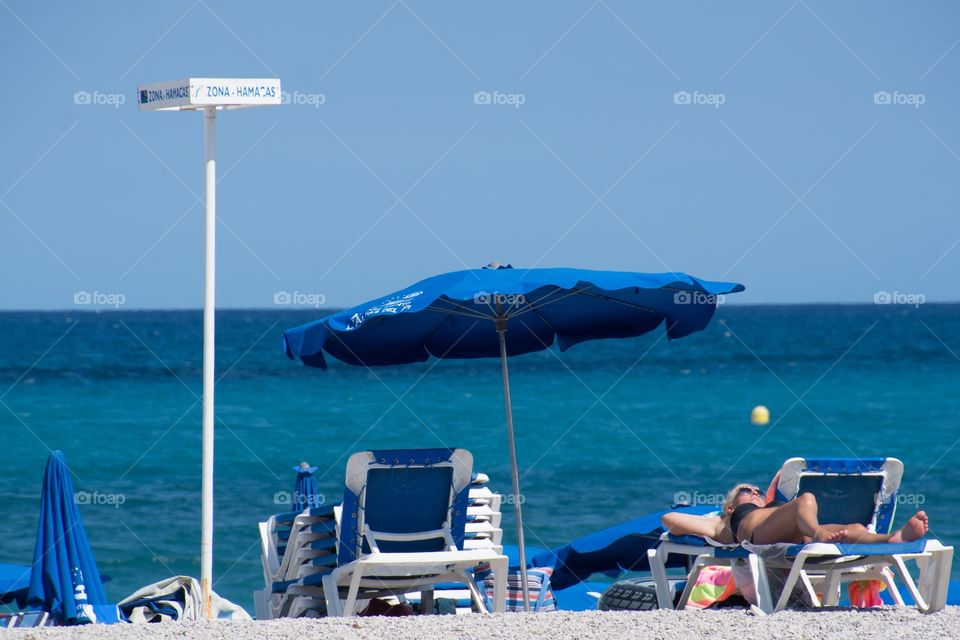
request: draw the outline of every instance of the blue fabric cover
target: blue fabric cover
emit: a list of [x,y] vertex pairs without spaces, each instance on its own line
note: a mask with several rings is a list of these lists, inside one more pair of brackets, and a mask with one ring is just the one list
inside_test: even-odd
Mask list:
[[18,608],[22,608],[26,606],[26,597],[30,582],[31,569],[29,566],[0,563],[0,604],[16,601]]
[[82,610],[82,605],[107,605],[107,601],[98,569],[78,510],[74,500],[74,490],[67,465],[61,452],[55,451],[50,455],[45,469],[41,491],[41,507],[28,596],[28,605],[48,612],[61,624],[81,624],[91,621]]
[[806,466],[810,471],[826,473],[853,474],[881,471],[887,460],[885,457],[874,457],[872,458],[806,458]]
[[555,590],[554,593],[558,610],[567,611],[589,611],[596,610],[599,600],[595,597],[588,594],[592,592],[602,593],[609,585],[608,583],[590,582],[580,582],[561,590]]
[[872,522],[876,508],[875,503],[877,494],[882,490],[883,477],[875,475],[870,476],[852,475],[843,476],[829,475],[821,476],[804,476],[800,479],[798,494],[809,492],[817,497],[818,521],[825,524],[860,524],[866,526]]
[[[597,572],[616,577],[624,571],[646,571],[650,569],[646,551],[659,544],[659,537],[663,532],[661,517],[670,511],[662,511],[643,516],[604,530],[583,537],[547,552],[533,556],[531,562],[533,566],[550,566],[555,569],[551,579],[554,589],[562,590],[586,579]],[[691,514],[702,515],[715,511],[715,507],[684,507],[673,510]],[[684,559],[674,554],[668,566],[684,566]]]
[[520,269],[503,268],[465,270],[431,277],[391,294],[286,331],[283,335],[283,347],[288,356],[315,367],[326,368],[324,352],[348,364],[372,366],[422,362],[432,356],[442,358],[499,357],[499,344],[493,320],[496,315],[506,316],[508,356],[544,350],[557,341],[561,351],[586,340],[640,336],[665,323],[668,339],[680,338],[706,328],[716,309],[716,296],[745,290],[742,284],[704,281],[681,273],[652,274],[557,268],[549,269]]

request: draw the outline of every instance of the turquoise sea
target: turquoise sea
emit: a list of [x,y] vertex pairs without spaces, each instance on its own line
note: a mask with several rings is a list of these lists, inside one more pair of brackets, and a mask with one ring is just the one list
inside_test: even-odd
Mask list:
[[[785,458],[804,455],[897,456],[906,464],[897,522],[919,507],[930,513],[932,533],[949,543],[960,543],[960,445],[960,304],[919,306],[721,306],[709,330],[669,344],[659,333],[632,340],[585,343],[563,353],[552,351],[512,359],[511,378],[529,545],[552,546],[644,513],[669,507],[679,493],[703,504],[741,479],[765,485]],[[119,312],[17,312],[0,314],[0,421],[4,454],[0,485],[0,562],[31,562],[39,505],[40,481],[49,448],[63,450],[72,469],[83,516],[101,571],[112,576],[107,595],[119,600],[141,586],[174,574],[199,575],[201,342],[203,317],[199,311]],[[368,370],[335,363],[325,373],[288,360],[280,349],[281,330],[318,317],[318,311],[221,311],[218,317],[216,475],[215,590],[252,610],[252,591],[262,587],[257,522],[280,510],[294,482],[292,467],[303,459],[318,467],[319,484],[328,501],[340,499],[346,455],[365,448],[459,446],[474,452],[476,468],[490,474],[494,488],[510,490],[499,361],[454,361]],[[771,427],[752,426],[748,414],[759,403],[771,408]],[[512,542],[512,512],[503,518],[507,542]]]

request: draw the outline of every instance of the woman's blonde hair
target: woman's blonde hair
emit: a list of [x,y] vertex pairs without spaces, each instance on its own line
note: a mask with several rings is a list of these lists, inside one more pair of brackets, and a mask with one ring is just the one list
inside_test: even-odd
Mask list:
[[724,501],[723,508],[724,515],[727,515],[729,509],[733,504],[735,499],[740,491],[745,488],[756,490],[762,494],[762,489],[751,483],[737,483],[728,493]]

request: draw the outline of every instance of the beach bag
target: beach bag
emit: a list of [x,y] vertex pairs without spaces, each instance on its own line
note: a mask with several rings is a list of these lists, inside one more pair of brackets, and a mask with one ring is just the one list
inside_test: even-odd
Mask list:
[[887,587],[879,580],[859,580],[848,583],[848,593],[851,606],[859,608],[863,608],[878,607],[883,605],[883,601],[879,593]]
[[[554,569],[546,567],[527,569],[527,581],[530,599],[530,612],[545,612],[557,610],[554,595],[550,586],[550,578]],[[524,612],[522,586],[522,577],[519,569],[511,569],[507,577],[506,600],[506,611]],[[486,598],[488,609],[492,608],[494,585],[493,574],[488,574],[483,580],[483,588]]]
[[[147,586],[132,594],[118,604],[118,608],[134,623],[150,623],[170,621],[195,621],[204,619],[200,584],[196,579],[188,576],[174,576]],[[221,620],[251,620],[249,614],[239,606],[211,591],[213,613],[214,617]]]
[[692,589],[685,607],[687,609],[703,609],[727,599],[737,591],[737,586],[733,574],[733,570],[729,567],[709,565],[702,568],[697,577],[696,583]]

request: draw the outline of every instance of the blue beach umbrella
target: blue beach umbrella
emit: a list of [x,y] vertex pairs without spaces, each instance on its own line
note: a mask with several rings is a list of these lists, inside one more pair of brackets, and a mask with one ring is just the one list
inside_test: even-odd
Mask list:
[[500,357],[504,393],[522,583],[526,597],[526,573],[520,493],[508,375],[507,357],[544,350],[557,343],[561,351],[588,340],[639,336],[663,326],[669,339],[680,338],[706,328],[715,311],[719,296],[745,290],[742,284],[704,281],[681,273],[652,274],[559,268],[539,269],[515,269],[492,264],[488,268],[453,272],[431,277],[394,293],[286,331],[282,340],[287,355],[313,367],[326,368],[325,354],[350,364],[364,366],[392,365],[427,361],[430,357],[447,358]]
[[307,462],[302,462],[292,469],[297,472],[297,476],[293,498],[294,511],[300,512],[308,508],[314,508],[320,506],[323,501],[323,497],[320,493],[317,479],[313,476],[318,467],[311,467]]
[[74,500],[75,495],[69,472],[61,452],[55,451],[49,456],[44,473],[41,491],[41,509],[27,599],[28,605],[48,612],[61,624],[80,624],[95,621],[94,607],[107,604],[100,575],[78,510]]

